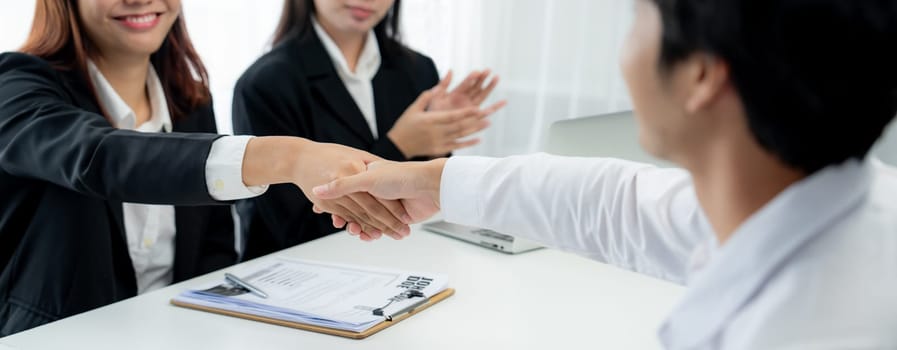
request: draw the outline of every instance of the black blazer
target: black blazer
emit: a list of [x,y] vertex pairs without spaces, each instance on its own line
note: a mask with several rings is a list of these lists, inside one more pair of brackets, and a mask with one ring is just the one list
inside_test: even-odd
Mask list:
[[205,177],[205,162],[212,143],[219,136],[212,134],[183,134],[199,132],[214,133],[216,129],[211,106],[206,106],[173,123],[174,133],[148,134],[113,128],[101,114],[84,77],[71,72],[57,71],[40,58],[16,53],[0,54],[0,336],[8,335],[136,295],[136,279],[123,227],[122,202],[176,205],[176,231],[173,279],[179,281],[235,263],[233,223],[228,206],[196,206],[219,204],[208,195]]
[[[339,77],[331,59],[314,31],[303,37],[294,34],[255,62],[241,77],[235,87],[233,103],[233,124],[236,133],[261,136],[274,135],[297,136],[321,142],[336,143],[367,151],[386,159],[402,161],[407,160],[386,135],[407,107],[423,92],[439,83],[438,73],[431,59],[408,49],[394,54],[383,46],[387,39],[380,37],[381,65],[372,82],[379,139],[374,138],[363,115]],[[292,185],[276,185],[270,187],[266,194],[237,204],[247,240],[243,258],[252,258],[314,239],[335,232],[329,215],[314,214],[311,204],[299,189]]]

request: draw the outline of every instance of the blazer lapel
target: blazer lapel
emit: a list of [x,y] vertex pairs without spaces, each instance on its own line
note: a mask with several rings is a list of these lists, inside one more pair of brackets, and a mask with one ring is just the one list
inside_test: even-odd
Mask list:
[[374,141],[373,135],[364,116],[336,73],[325,77],[312,83],[312,93],[314,98],[325,101],[327,105],[336,117],[342,120],[346,125],[350,129],[356,134],[367,142],[370,143]]
[[381,134],[385,135],[392,127],[405,110],[417,97],[415,91],[411,88],[413,85],[408,76],[388,62],[385,60],[372,82],[374,94],[375,109],[377,118],[377,127]]
[[369,143],[373,142],[374,138],[365,118],[341,80],[337,73],[329,56],[317,36],[312,33],[301,38],[297,37],[290,39],[296,41],[294,48],[295,58],[299,60],[305,69],[313,98],[323,102],[323,104],[355,134]]

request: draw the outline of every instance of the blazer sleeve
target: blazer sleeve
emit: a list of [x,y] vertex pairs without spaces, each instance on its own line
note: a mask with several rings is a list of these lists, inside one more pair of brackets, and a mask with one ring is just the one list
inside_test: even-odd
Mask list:
[[[234,206],[216,205],[217,206],[189,207],[197,212],[196,217],[205,216],[207,224],[203,225],[199,242],[198,257],[196,268],[191,277],[223,268],[235,264],[238,260],[238,255],[234,231],[235,224],[232,212]],[[181,131],[195,133],[218,133],[212,102],[210,101],[208,105],[198,108],[191,116],[193,123],[185,126],[185,121],[180,122]]]
[[75,105],[63,86],[61,77],[46,61],[29,55],[11,53],[0,56],[0,168],[12,175],[42,180],[87,195],[108,200],[153,204],[197,205],[218,203],[209,196],[205,179],[205,162],[212,143],[220,136],[214,134],[146,133],[114,129],[102,115],[89,112]]

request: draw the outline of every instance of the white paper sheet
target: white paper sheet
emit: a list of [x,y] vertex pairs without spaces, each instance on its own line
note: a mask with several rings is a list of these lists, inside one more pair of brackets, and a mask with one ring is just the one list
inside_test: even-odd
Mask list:
[[242,280],[267,293],[269,297],[265,299],[250,293],[244,289],[226,282],[211,284],[201,289],[184,292],[174,299],[184,302],[232,311],[289,321],[359,332],[367,329],[382,321],[385,317],[372,314],[374,309],[383,308],[385,315],[397,312],[419,301],[419,297],[408,298],[408,290],[418,290],[428,297],[447,289],[449,279],[445,274],[411,272],[365,267],[323,263],[277,257],[271,263],[256,269],[234,273]]

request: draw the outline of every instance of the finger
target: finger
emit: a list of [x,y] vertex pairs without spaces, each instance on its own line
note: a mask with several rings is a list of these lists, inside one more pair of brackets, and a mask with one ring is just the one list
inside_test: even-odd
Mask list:
[[465,78],[452,92],[457,92],[461,93],[466,94],[475,86],[476,80],[478,80],[480,73],[479,71],[473,71],[468,74]]
[[355,222],[349,222],[346,227],[346,231],[350,233],[351,235],[355,236],[359,236],[361,235],[363,231],[361,225]]
[[451,141],[466,137],[481,131],[487,128],[491,125],[490,121],[486,119],[476,120],[470,119],[459,123],[459,128],[452,134],[448,136]]
[[342,228],[346,226],[347,222],[345,219],[338,215],[331,215],[332,223],[332,225],[336,228]]
[[410,233],[410,228],[401,221],[402,214],[397,217],[379,201],[375,199],[368,194],[364,193],[359,193],[348,196],[362,207],[375,222],[383,226],[376,227],[388,235],[395,239],[400,239]]
[[364,241],[371,241],[377,238],[370,231],[370,229],[359,223],[352,222],[347,225],[347,231],[350,235],[357,236]]
[[497,102],[483,110],[482,111],[486,116],[491,115],[505,107],[507,105],[507,101],[506,100],[502,100],[502,101]]
[[360,225],[360,237],[365,241],[371,241],[376,240],[381,238],[382,234],[379,230],[372,229],[364,225]]
[[334,208],[338,208],[339,215],[338,213],[337,215],[343,218],[346,223],[345,227],[348,232],[354,235],[360,235],[363,230],[361,225],[364,221],[360,218],[354,214],[350,208],[352,208],[351,203],[345,203],[345,201],[341,201],[338,203],[334,204]]
[[313,193],[318,197],[322,199],[333,199],[345,196],[352,193],[361,192],[367,192],[371,189],[374,180],[371,177],[368,172],[367,172],[334,180],[327,184],[318,186],[312,189]]
[[430,118],[437,124],[454,124],[465,118],[482,117],[481,113],[478,107],[469,107],[458,109],[445,111],[433,112]]
[[362,230],[369,233],[372,228],[382,231],[386,231],[388,227],[371,216],[360,203],[357,202],[354,196],[348,196],[339,200],[342,205],[348,209],[351,213],[355,215],[358,220],[352,220],[354,221],[362,226]]
[[483,88],[475,94],[472,99],[476,105],[479,105],[486,100],[498,84],[499,80],[499,76],[494,76],[484,90]]
[[438,84],[438,86],[441,86],[443,90],[447,90],[450,86],[453,76],[453,71],[449,70],[445,76]]
[[425,91],[419,95],[417,99],[405,110],[408,111],[417,111],[421,112],[426,110],[427,107],[436,96],[441,95],[444,90],[438,83],[435,87]]
[[413,221],[402,203],[397,200],[387,200],[375,197],[376,200],[380,202],[380,204],[389,210],[392,215],[397,218],[405,225],[410,225]]
[[379,237],[383,235],[383,232],[377,229],[369,228],[368,229],[364,231],[364,233],[372,237],[377,236],[375,237]]
[[479,92],[483,90],[483,84],[488,77],[491,73],[488,69],[480,73],[477,78],[467,92],[468,96],[472,98],[476,96]]
[[317,214],[322,214],[325,212],[321,208],[316,205],[313,205],[313,212]]
[[[339,228],[345,227],[348,232],[349,230],[349,223],[357,223],[361,221],[356,217],[346,208],[342,205],[338,203],[333,205],[335,209],[333,215],[342,220],[343,225],[336,227]],[[354,234],[357,235],[357,233]]]

